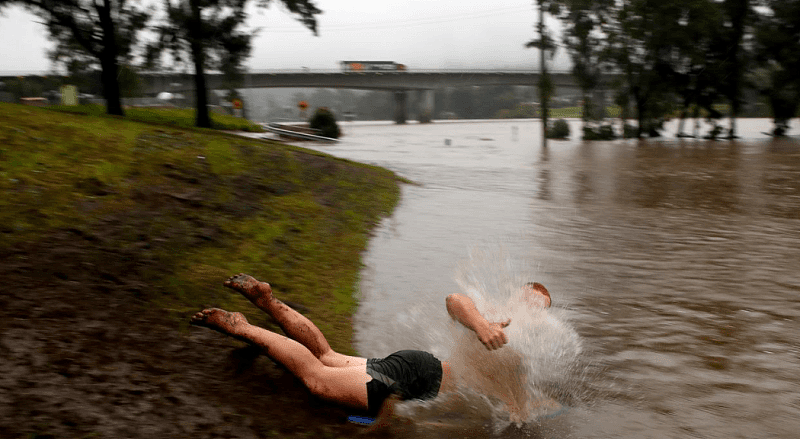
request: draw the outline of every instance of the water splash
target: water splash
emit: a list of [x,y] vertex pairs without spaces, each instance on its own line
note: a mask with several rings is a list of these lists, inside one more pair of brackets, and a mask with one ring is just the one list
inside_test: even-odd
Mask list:
[[[455,280],[464,294],[472,298],[481,313],[491,321],[504,321],[510,318],[512,323],[505,329],[510,342],[500,350],[488,351],[471,331],[441,315],[441,307],[418,306],[401,315],[397,323],[407,330],[395,333],[414,334],[404,341],[431,352],[449,362],[460,384],[459,392],[441,396],[432,401],[416,401],[403,403],[397,410],[400,415],[414,419],[418,430],[428,428],[441,432],[451,427],[464,431],[483,431],[494,435],[510,427],[522,427],[562,412],[564,408],[584,399],[587,387],[587,366],[583,359],[584,347],[581,339],[570,324],[567,310],[557,305],[558,297],[554,294],[554,307],[547,309],[530,305],[521,287],[531,280],[531,270],[516,262],[501,250],[473,249],[457,270]],[[445,320],[449,324],[431,326],[430,322]]]

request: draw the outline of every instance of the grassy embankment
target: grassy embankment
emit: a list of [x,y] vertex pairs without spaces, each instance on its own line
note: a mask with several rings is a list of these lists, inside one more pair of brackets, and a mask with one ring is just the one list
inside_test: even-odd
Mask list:
[[[195,110],[178,108],[126,108],[125,113],[126,120],[185,128],[194,128],[195,122]],[[235,130],[251,132],[264,132],[263,128],[259,125],[253,123],[246,119],[212,112],[210,116],[212,120],[212,128],[220,130]],[[58,111],[69,113],[100,117],[113,117],[105,115],[105,106],[91,104],[76,106],[53,106],[48,108]]]
[[[172,112],[128,110],[126,119],[94,116],[94,110],[79,109],[77,114],[0,103],[0,255],[19,247],[46,248],[51,236],[67,234],[76,242],[88,242],[80,256],[43,269],[43,281],[72,279],[77,270],[94,270],[96,275],[128,287],[120,294],[129,294],[130,302],[167,311],[176,325],[201,306],[225,306],[254,315],[253,308],[240,297],[219,286],[231,273],[246,272],[269,281],[282,297],[305,306],[304,312],[324,330],[334,348],[352,353],[350,317],[357,303],[354,294],[361,266],[360,257],[374,223],[392,210],[399,197],[397,176],[383,169],[354,163],[278,143],[248,139],[208,130],[177,128],[191,123],[192,115]],[[131,119],[153,121],[161,125],[140,123]]]

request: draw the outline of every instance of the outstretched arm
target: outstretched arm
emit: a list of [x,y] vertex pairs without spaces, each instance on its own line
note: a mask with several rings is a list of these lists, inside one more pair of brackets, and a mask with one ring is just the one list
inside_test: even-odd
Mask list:
[[480,313],[477,309],[473,301],[468,297],[461,294],[451,294],[446,299],[446,304],[449,315],[466,327],[475,332],[479,340],[490,350],[498,349],[508,342],[508,338],[502,329],[510,325],[510,319],[505,322],[497,323],[487,321]]

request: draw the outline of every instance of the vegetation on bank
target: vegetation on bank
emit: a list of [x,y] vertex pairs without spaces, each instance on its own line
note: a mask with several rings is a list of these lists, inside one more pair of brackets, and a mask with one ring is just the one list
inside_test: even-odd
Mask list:
[[[494,116],[497,118],[541,118],[541,110],[529,104],[521,104],[512,109],[507,109],[501,110]],[[583,107],[577,106],[572,107],[550,108],[548,114],[550,118],[583,118]],[[612,118],[619,117],[621,113],[620,106],[609,106],[605,108],[605,117]]]
[[567,139],[570,135],[570,128],[568,122],[563,119],[558,119],[553,122],[546,127],[546,137],[552,139]]
[[168,310],[173,322],[184,324],[186,317],[203,306],[230,307],[263,321],[263,316],[239,296],[221,287],[221,282],[232,273],[247,272],[270,282],[281,297],[301,305],[304,313],[322,328],[334,348],[352,353],[350,319],[357,303],[354,294],[361,266],[360,255],[376,222],[393,209],[399,198],[398,177],[385,169],[346,161],[304,149],[207,130],[180,128],[181,123],[162,123],[175,113],[150,110],[142,113],[141,120],[159,122],[155,125],[135,122],[137,111],[128,111],[126,119],[96,115],[90,111],[73,114],[10,104],[0,104],[0,255],[20,246],[45,246],[52,235],[69,233],[78,242],[86,242],[91,254],[85,255],[80,267],[72,267],[70,259],[41,276],[69,277],[72,269],[97,270],[97,276],[121,282],[133,276],[146,282],[145,287],[131,288],[129,302]]
[[341,131],[337,123],[334,113],[324,107],[322,107],[317,109],[310,119],[309,122],[309,127],[313,130],[317,130],[322,136],[335,139],[340,137]]
[[[196,110],[189,108],[142,108],[132,107],[126,109],[126,118],[133,121],[185,128],[195,127]],[[221,130],[256,132],[265,132],[261,126],[243,118],[219,113],[211,113],[211,128]],[[52,106],[48,108],[63,112],[93,116],[107,116],[105,106],[100,105],[89,104],[76,106]]]

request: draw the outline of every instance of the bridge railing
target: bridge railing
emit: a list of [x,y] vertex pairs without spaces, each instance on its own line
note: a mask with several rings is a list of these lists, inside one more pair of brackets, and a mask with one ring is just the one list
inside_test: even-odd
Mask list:
[[[515,68],[447,69],[420,69],[408,68],[404,71],[374,71],[346,72],[339,69],[255,69],[242,72],[244,74],[341,74],[345,73],[354,75],[367,74],[392,74],[415,73],[438,74],[519,74],[537,74],[541,72],[537,69]],[[0,70],[0,77],[41,76],[61,76],[66,74],[60,72],[7,70]],[[193,75],[193,72],[169,71],[139,71],[138,74],[148,76]],[[572,74],[570,69],[548,69],[548,73],[559,74]],[[217,71],[208,71],[205,73],[213,75],[222,73]]]
[[[347,74],[358,75],[381,74],[399,74],[414,73],[437,74],[537,74],[541,72],[537,69],[512,68],[496,69],[487,68],[485,69],[412,69],[408,68],[403,71],[382,70],[378,71],[343,71],[339,69],[255,69],[242,72],[244,75],[251,74]],[[144,71],[138,73],[142,75],[180,75],[193,74],[186,72],[153,71]],[[548,69],[548,72],[554,74],[571,74],[571,70],[565,69]],[[221,74],[213,71],[206,74]]]

